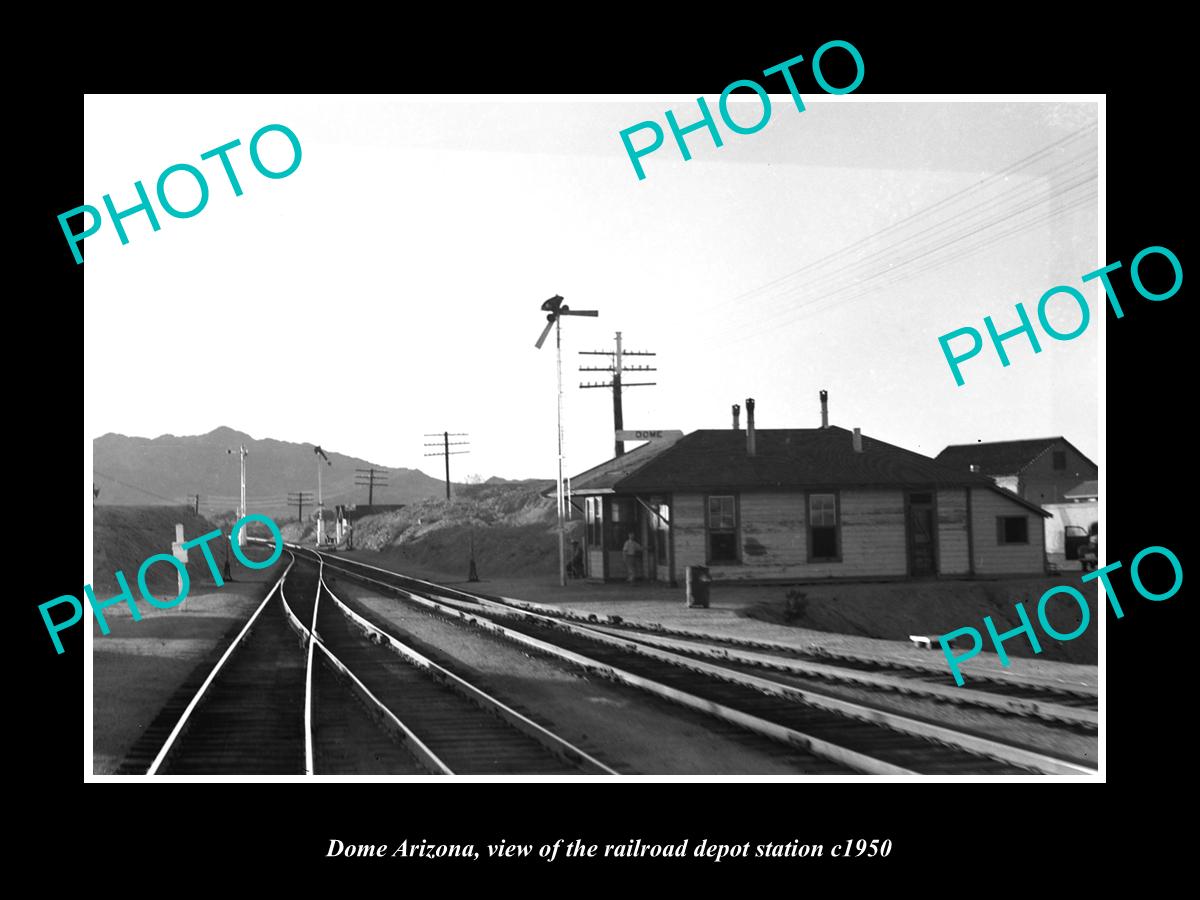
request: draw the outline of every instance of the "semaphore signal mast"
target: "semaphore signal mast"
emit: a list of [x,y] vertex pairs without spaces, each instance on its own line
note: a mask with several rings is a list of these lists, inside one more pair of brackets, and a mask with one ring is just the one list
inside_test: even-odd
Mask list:
[[561,339],[561,316],[579,316],[598,317],[599,313],[595,310],[572,310],[564,304],[562,295],[556,295],[542,304],[541,309],[548,313],[547,318],[548,323],[536,342],[535,347],[540,350],[553,326],[556,334],[557,372],[558,467],[557,488],[557,506],[559,538],[559,560],[560,586],[566,586],[565,515],[565,506],[563,472],[563,436],[562,415],[563,405]]

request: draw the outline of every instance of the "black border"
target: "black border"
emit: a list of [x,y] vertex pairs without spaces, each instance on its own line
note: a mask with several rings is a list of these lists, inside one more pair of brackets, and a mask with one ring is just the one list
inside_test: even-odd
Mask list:
[[[24,619],[25,662],[13,684],[20,712],[21,784],[34,788],[20,810],[22,829],[61,865],[65,830],[84,822],[83,867],[95,877],[133,866],[185,876],[190,884],[230,884],[238,870],[357,885],[374,876],[395,885],[414,875],[529,879],[535,863],[474,868],[434,862],[417,871],[394,860],[341,863],[321,858],[328,837],[395,843],[406,835],[453,840],[582,838],[593,843],[703,835],[736,843],[787,836],[828,842],[849,837],[892,837],[896,848],[888,862],[832,867],[627,863],[607,869],[623,878],[653,869],[753,888],[757,876],[809,887],[818,870],[843,887],[876,876],[900,889],[902,876],[929,887],[951,878],[964,890],[985,874],[1020,891],[1022,860],[1054,848],[1053,858],[1090,868],[1103,865],[1103,853],[1168,828],[1153,812],[1131,830],[1086,815],[1095,799],[1047,785],[1016,795],[989,785],[866,787],[771,784],[581,785],[327,786],[314,790],[235,785],[163,793],[127,787],[118,800],[81,779],[82,630],[66,634],[63,657],[50,648],[35,604],[78,589],[76,561],[63,556],[65,526],[79,509],[77,432],[67,428],[68,375],[83,353],[72,321],[82,297],[83,267],[73,265],[54,216],[83,202],[78,186],[82,96],[78,89],[56,86],[28,95],[17,115],[38,129],[20,183],[31,211],[15,220],[32,231],[38,267],[9,323],[43,353],[11,357],[10,472],[36,468],[40,490],[14,528],[13,568],[23,586],[9,602]],[[1188,143],[1177,130],[1187,113],[1181,86],[1185,28],[1161,13],[1111,23],[1099,12],[1087,16],[1009,9],[975,10],[948,21],[931,12],[881,17],[862,6],[819,23],[805,12],[784,25],[765,9],[744,11],[736,24],[685,10],[660,23],[638,8],[617,13],[622,23],[575,25],[576,10],[524,23],[506,15],[507,30],[471,46],[462,26],[364,38],[362,24],[332,26],[319,44],[281,23],[280,46],[235,64],[161,73],[160,91],[276,89],[497,92],[718,92],[728,83],[836,38],[853,41],[868,65],[862,93],[1107,92],[1108,260],[1127,264],[1114,280],[1126,304],[1123,320],[1108,314],[1107,558],[1128,563],[1145,545],[1167,545],[1188,569],[1181,518],[1189,508],[1189,468],[1186,289],[1162,304],[1136,298],[1128,281],[1128,261],[1146,245],[1167,245],[1188,269],[1183,230]],[[1187,765],[1182,732],[1187,720],[1185,594],[1156,604],[1134,596],[1125,571],[1114,576],[1126,616],[1108,615],[1108,783],[1151,804]],[[135,70],[90,71],[86,90],[143,91]],[[538,870],[569,876],[598,870],[594,863]],[[132,352],[137,348],[105,347],[99,354]]]

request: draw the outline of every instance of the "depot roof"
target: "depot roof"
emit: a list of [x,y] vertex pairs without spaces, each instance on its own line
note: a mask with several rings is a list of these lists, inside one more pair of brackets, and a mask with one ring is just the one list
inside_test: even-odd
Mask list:
[[[643,444],[619,457],[615,457],[571,479],[571,494],[582,495],[612,493],[615,485],[672,447],[679,439],[669,438]],[[546,493],[554,493],[553,487]]]
[[743,430],[699,430],[665,446],[647,444],[577,476],[571,483],[572,494],[665,492],[687,491],[840,488],[982,487],[995,491],[1043,516],[1049,515],[1040,507],[995,484],[990,478],[948,465],[909,450],[863,435],[861,453],[853,449],[853,433],[838,426],[807,429],[756,429],[756,454],[747,453],[747,433]]

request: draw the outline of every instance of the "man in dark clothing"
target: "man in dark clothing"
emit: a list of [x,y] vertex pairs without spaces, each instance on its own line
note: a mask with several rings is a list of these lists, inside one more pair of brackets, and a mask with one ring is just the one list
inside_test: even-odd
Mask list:
[[568,576],[572,578],[584,578],[584,558],[582,548],[578,540],[572,540],[572,553],[570,561],[568,565]]

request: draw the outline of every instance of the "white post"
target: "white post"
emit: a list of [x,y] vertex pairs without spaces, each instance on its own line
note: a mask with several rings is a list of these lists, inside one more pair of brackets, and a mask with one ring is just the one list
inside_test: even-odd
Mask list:
[[[172,544],[172,555],[186,565],[188,558],[188,551],[182,546],[185,541],[184,531],[184,527],[181,523],[177,523],[175,527],[176,536],[175,540]],[[177,572],[177,596],[183,593],[183,576],[182,572]],[[186,612],[187,604],[186,596],[181,605],[181,610]]]
[[318,517],[316,531],[316,542],[319,547],[323,541],[324,528],[322,481],[321,456],[317,454],[316,459],[318,474]]
[[558,415],[558,463],[557,496],[559,535],[559,564],[560,586],[566,587],[565,552],[565,518],[563,480],[563,435],[562,414],[563,400],[561,354],[561,316],[556,316],[557,383],[558,395],[557,399]]
[[[247,452],[244,445],[240,445],[240,491],[239,520],[245,517],[247,512],[246,491],[246,478],[245,459]],[[246,529],[244,528],[239,531],[238,542],[239,546],[244,547],[246,542]]]

